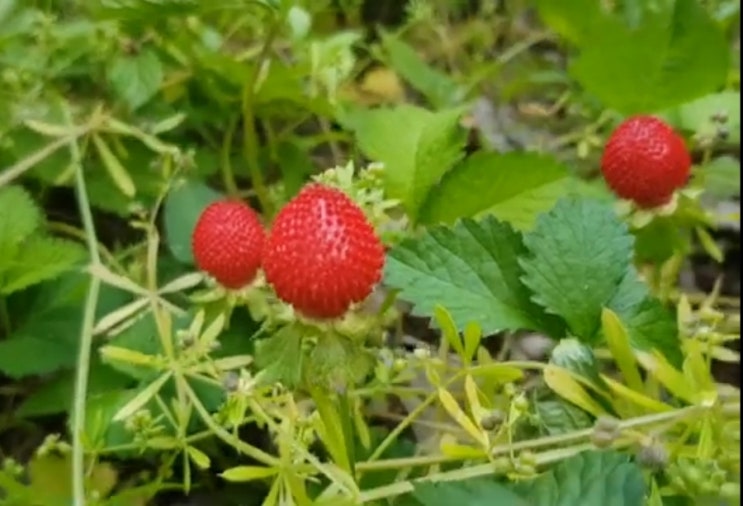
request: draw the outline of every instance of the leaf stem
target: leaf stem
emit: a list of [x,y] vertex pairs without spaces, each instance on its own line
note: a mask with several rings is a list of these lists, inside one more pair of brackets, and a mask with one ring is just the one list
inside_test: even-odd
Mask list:
[[[85,425],[87,392],[94,324],[100,286],[99,277],[91,276],[84,311],[80,334],[73,404],[72,425],[72,473],[74,506],[86,506],[85,481],[84,448],[83,434]],[[76,139],[69,139],[69,146],[72,162],[75,172],[75,191],[91,262],[92,265],[100,265],[100,260],[97,238],[90,205],[83,171],[81,154]],[[65,111],[67,114],[69,122],[69,111]]]
[[279,459],[259,449],[244,442],[217,424],[213,419],[188,383],[185,377],[180,374],[176,374],[176,379],[192,402],[194,408],[204,422],[214,435],[244,454],[269,467],[277,467],[281,464]]

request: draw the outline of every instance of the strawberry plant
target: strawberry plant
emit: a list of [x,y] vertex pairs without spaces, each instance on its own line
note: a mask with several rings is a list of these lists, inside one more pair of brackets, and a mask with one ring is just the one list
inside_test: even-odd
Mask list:
[[740,497],[740,300],[739,239],[740,155],[739,2],[688,0],[648,2],[543,1],[329,1],[62,0],[0,4],[0,400],[0,505],[67,506],[135,506],[176,504],[442,506],[451,504],[679,506],[736,504]]

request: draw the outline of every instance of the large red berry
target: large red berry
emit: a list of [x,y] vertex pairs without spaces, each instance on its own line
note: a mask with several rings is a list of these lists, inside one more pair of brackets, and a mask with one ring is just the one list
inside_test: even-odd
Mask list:
[[340,190],[314,183],[308,185],[278,213],[268,235],[264,252],[263,268],[268,282],[272,284],[278,297],[306,316],[320,319],[341,317],[351,304],[365,299],[379,280],[384,262],[384,247],[362,210]]
[[192,250],[197,267],[213,276],[224,288],[239,289],[253,281],[261,264],[261,257],[265,236],[265,232],[257,214],[247,205],[242,202],[234,200],[221,200],[208,205],[199,217],[192,236]]
[[646,208],[657,207],[669,201],[676,189],[682,187],[688,180],[691,163],[690,156],[682,138],[668,125],[659,119],[651,116],[635,116],[627,119],[618,126],[611,135],[605,147],[601,162],[602,171],[607,184],[619,197],[634,201],[639,207]]

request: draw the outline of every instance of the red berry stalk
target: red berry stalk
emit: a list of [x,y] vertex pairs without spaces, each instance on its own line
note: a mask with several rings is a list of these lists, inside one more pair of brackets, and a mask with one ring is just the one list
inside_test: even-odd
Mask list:
[[635,116],[627,119],[618,126],[611,135],[605,147],[601,162],[602,173],[608,185],[617,196],[633,201],[641,208],[653,208],[668,203],[676,190],[686,184],[690,173],[691,159],[683,140],[671,127],[659,119],[651,116]]
[[192,250],[197,266],[212,276],[223,286],[230,289],[239,289],[251,283],[255,278],[261,263],[261,255],[265,238],[265,231],[256,213],[247,205],[239,201],[229,200],[223,200],[212,203],[204,210],[198,220],[192,235]]
[[305,316],[321,319],[342,317],[352,303],[360,302],[370,295],[376,283],[380,281],[385,258],[383,245],[362,210],[341,190],[313,183],[308,185],[278,213],[267,238],[263,258],[263,268],[268,282],[272,284],[277,296]]

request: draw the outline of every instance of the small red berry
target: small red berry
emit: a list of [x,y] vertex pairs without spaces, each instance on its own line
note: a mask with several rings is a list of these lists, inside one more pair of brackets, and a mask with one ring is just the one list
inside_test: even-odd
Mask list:
[[618,126],[611,135],[605,147],[601,162],[602,172],[608,185],[618,197],[634,201],[640,208],[653,208],[667,203],[675,191],[686,183],[690,174],[691,159],[683,139],[668,125],[659,119],[651,116],[635,116],[627,119]]
[[245,203],[233,200],[221,200],[208,205],[199,217],[192,235],[192,250],[197,266],[212,276],[224,287],[232,289],[239,289],[253,281],[261,264],[261,255],[264,243],[265,232],[257,214]]
[[278,297],[306,316],[323,319],[337,318],[343,315],[352,303],[359,302],[367,298],[380,278],[385,256],[384,247],[364,213],[348,196],[338,189],[314,183],[306,186],[279,212],[267,237],[263,265],[267,281],[272,284]]

